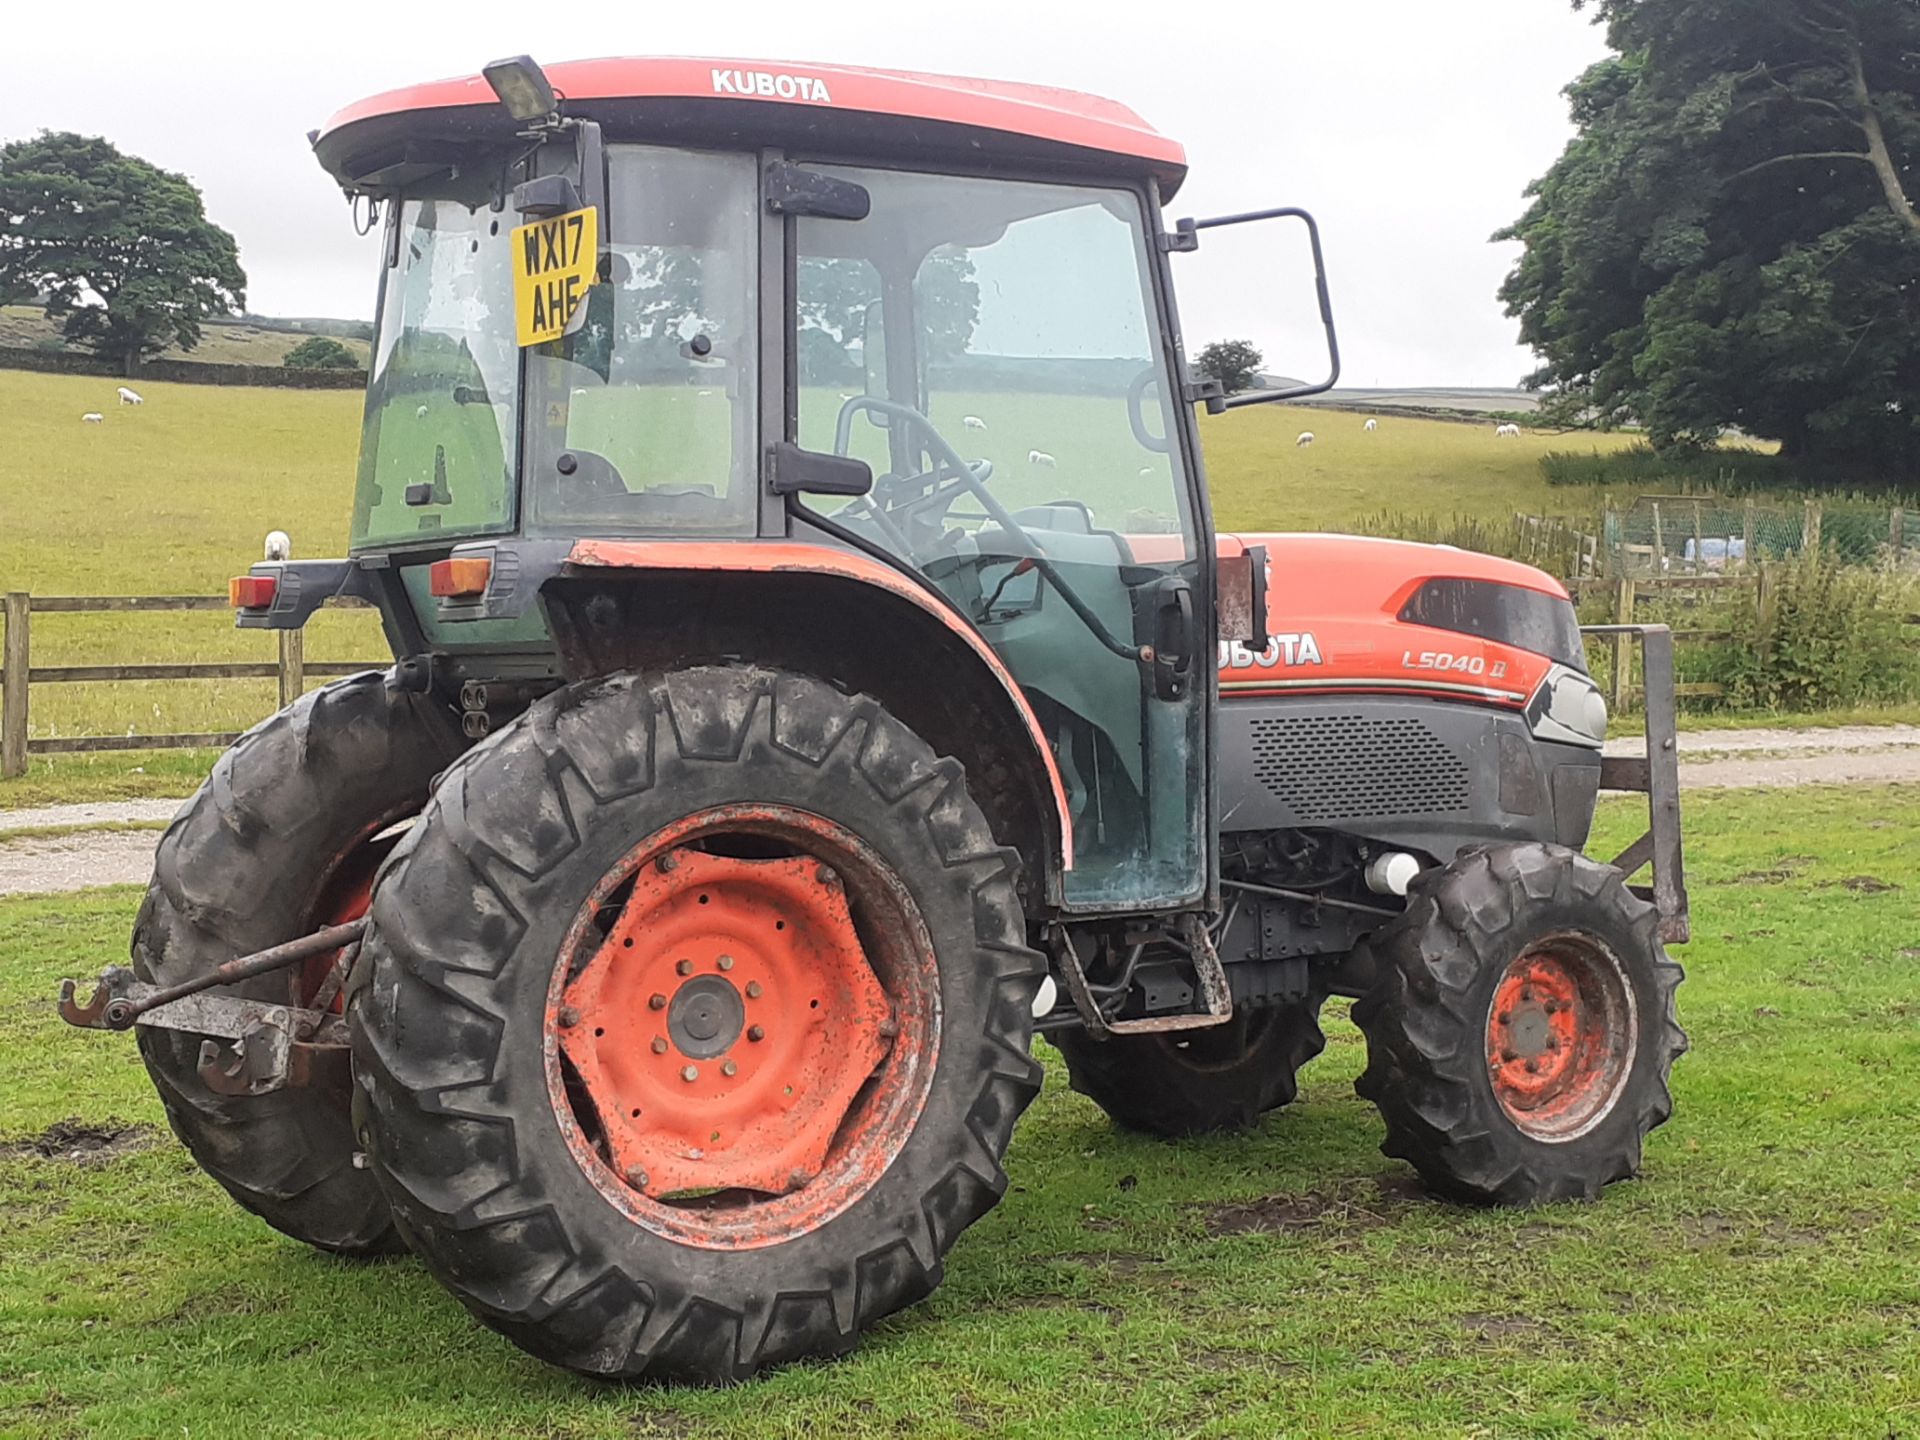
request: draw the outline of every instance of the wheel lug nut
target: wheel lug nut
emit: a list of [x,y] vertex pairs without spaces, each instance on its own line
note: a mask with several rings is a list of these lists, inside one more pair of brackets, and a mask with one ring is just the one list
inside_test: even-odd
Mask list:
[[690,975],[694,967],[692,960],[684,958],[677,962],[675,969],[678,974],[682,976]]
[[1541,1066],[1537,1060],[1528,1060],[1525,1065],[1526,1071],[1530,1074],[1538,1074]]
[[1497,1017],[1498,1023],[1502,1025],[1510,1025],[1512,1018],[1511,1010],[1507,1010],[1499,1013]]
[[838,883],[838,875],[830,868],[823,865],[816,870],[816,877],[819,883],[825,886],[832,886]]
[[1511,1049],[1507,1049],[1502,1052],[1502,1061],[1508,1063],[1515,1061],[1518,1057],[1517,1052]]
[[582,1018],[581,1012],[574,1006],[566,1006],[561,1009],[558,1016],[558,1023],[565,1028],[571,1028],[577,1026]]
[[656,862],[656,869],[663,874],[672,872],[679,863],[677,855],[670,853],[660,857]]
[[723,1063],[721,1068],[724,1076],[731,1077],[737,1073],[737,1063],[729,1059]]
[[655,1037],[651,1043],[652,1052],[656,1054],[665,1054],[668,1049],[668,1041],[663,1037]]
[[649,1008],[657,1011],[665,1008],[668,1002],[665,994],[655,993],[649,999]]
[[723,955],[719,956],[716,963],[719,970],[723,971],[727,971],[732,969],[734,965],[734,958],[730,955]]
[[635,1167],[626,1172],[625,1179],[630,1186],[636,1189],[644,1190],[649,1182],[648,1173],[641,1168]]
[[764,1028],[759,1025],[754,1025],[749,1027],[746,1033],[749,1041],[754,1042],[760,1042],[764,1037]]
[[688,1065],[682,1069],[681,1074],[683,1081],[690,1083],[697,1081],[699,1074],[697,1067],[692,1065]]
[[748,982],[746,989],[746,994],[748,998],[758,999],[763,992],[761,984],[757,980]]

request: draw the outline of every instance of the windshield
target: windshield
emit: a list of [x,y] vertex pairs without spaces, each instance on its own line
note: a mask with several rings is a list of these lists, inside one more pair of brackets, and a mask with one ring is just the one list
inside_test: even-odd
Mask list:
[[514,344],[511,279],[507,257],[508,216],[447,198],[419,198],[403,201],[392,220],[370,372],[350,543],[356,547],[501,532],[512,526],[519,355]]
[[757,521],[756,371],[757,164],[752,156],[615,144],[608,151],[609,191],[608,249],[573,334],[528,352],[527,525],[529,532],[678,532],[711,535],[752,534]]

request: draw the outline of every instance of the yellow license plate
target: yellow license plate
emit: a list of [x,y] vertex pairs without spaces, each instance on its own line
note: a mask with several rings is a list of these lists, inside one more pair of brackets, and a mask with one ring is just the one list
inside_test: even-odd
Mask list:
[[598,249],[597,210],[590,207],[519,226],[511,235],[517,342],[522,347],[553,341],[564,334],[594,280]]

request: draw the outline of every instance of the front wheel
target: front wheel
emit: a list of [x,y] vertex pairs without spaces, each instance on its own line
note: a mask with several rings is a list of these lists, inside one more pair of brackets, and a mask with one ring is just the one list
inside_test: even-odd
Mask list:
[[848,1350],[864,1327],[932,1290],[949,1247],[1004,1191],[1001,1155],[1040,1078],[1027,1049],[1043,961],[1026,944],[1010,853],[997,846],[956,762],[938,758],[879,704],[795,675],[736,665],[594,681],[550,696],[452,770],[379,884],[351,1004],[358,1132],[397,1217],[422,1261],[481,1319],[538,1357],[591,1375],[730,1381],[784,1361]]
[[1531,843],[1482,850],[1420,878],[1405,913],[1362,943],[1374,959],[1375,984],[1351,1011],[1368,1042],[1368,1064],[1355,1089],[1378,1106],[1387,1124],[1384,1153],[1411,1161],[1432,1188],[1457,1198],[1518,1205],[1596,1196],[1608,1183],[1637,1173],[1645,1135],[1671,1115],[1670,1067],[1687,1046],[1673,1007],[1682,972],[1658,943],[1656,909],[1630,892],[1618,871],[1563,847]]

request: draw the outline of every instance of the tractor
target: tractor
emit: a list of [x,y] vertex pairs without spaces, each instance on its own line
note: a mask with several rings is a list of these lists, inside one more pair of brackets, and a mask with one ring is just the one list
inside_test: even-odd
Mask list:
[[[72,1024],[133,1032],[179,1139],[237,1202],[289,1236],[347,1257],[409,1250],[482,1321],[537,1357],[588,1375],[723,1382],[851,1348],[865,1328],[931,1292],[958,1237],[1003,1195],[1009,1137],[1041,1083],[1036,1034],[1116,1123],[1166,1137],[1245,1127],[1293,1099],[1328,997],[1351,997],[1386,1143],[1444,1197],[1513,1206],[1588,1197],[1638,1169],[1645,1135],[1668,1116],[1678,970],[1662,946],[1686,938],[1669,635],[1657,626],[1608,638],[1643,650],[1649,754],[1603,759],[1607,713],[1566,588],[1529,566],[1441,547],[1335,536],[1217,533],[1201,458],[1200,416],[1328,390],[1340,363],[1317,227],[1296,207],[1167,224],[1185,155],[1121,104],[1040,86],[821,65],[617,58],[543,67],[524,56],[350,106],[309,138],[379,250],[378,300],[347,556],[266,559],[230,585],[241,628],[296,629],[334,599],[376,607],[394,663],[310,692],[239,739],[165,832],[125,965],[60,1001]],[[1216,227],[1273,222],[1305,227],[1330,363],[1325,381],[1231,394],[1186,366],[1171,275]],[[1582,854],[1601,789],[1645,792],[1648,833],[1610,864]]]

